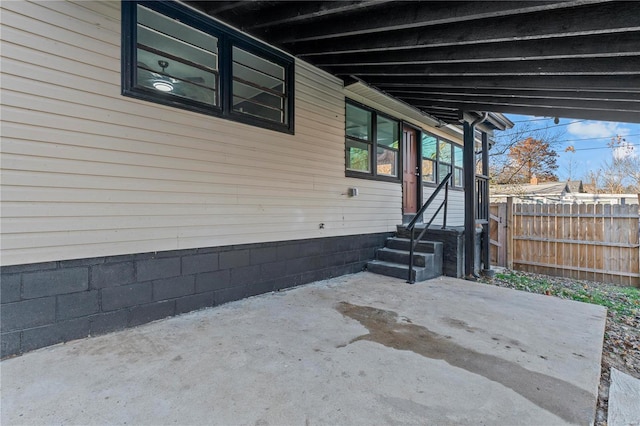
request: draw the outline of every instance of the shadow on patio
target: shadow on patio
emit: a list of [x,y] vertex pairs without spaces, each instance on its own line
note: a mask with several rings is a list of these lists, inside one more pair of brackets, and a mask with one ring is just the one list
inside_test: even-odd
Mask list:
[[1,363],[2,387],[2,424],[273,424],[588,424],[594,421],[605,313],[602,307],[521,292],[444,277],[411,286],[398,279],[360,273],[295,288],[285,292],[263,295],[119,332],[42,349]]

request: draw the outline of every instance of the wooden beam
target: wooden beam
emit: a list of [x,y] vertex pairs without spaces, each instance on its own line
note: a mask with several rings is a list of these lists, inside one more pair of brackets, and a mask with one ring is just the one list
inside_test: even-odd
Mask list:
[[443,102],[463,108],[467,105],[473,104],[494,105],[494,104],[513,105],[569,108],[581,107],[585,109],[587,108],[602,109],[602,104],[606,105],[607,109],[612,109],[620,111],[636,111],[640,114],[640,100],[620,100],[573,98],[545,97],[524,97],[512,95],[503,96],[499,95],[489,95],[480,97],[476,96],[470,96],[466,94],[446,95],[434,95],[430,96],[406,94],[399,94],[392,92],[388,92],[393,96],[405,102],[412,104],[424,102],[439,104]]
[[640,55],[631,56],[613,55],[609,57],[593,58],[583,58],[540,60],[519,59],[514,61],[455,63],[388,65],[363,65],[343,66],[339,65],[326,68],[335,75],[379,76],[390,75],[401,77],[411,77],[424,75],[435,76],[462,76],[466,75],[485,76],[495,75],[499,76],[548,75],[611,75],[640,75]]
[[383,90],[390,88],[421,88],[428,87],[433,88],[466,87],[514,89],[549,90],[559,89],[590,90],[625,90],[635,92],[640,92],[640,75],[624,75],[612,77],[592,76],[582,76],[578,77],[561,75],[555,76],[503,76],[497,77],[483,76],[461,76],[456,78],[438,77],[424,75],[418,77],[404,78],[397,76],[370,76],[362,80]]
[[516,98],[525,98],[529,97],[534,98],[575,100],[596,101],[602,100],[617,101],[640,101],[640,92],[628,92],[620,89],[600,90],[591,90],[587,88],[583,90],[571,89],[557,89],[553,90],[531,89],[480,88],[468,87],[428,88],[386,88],[385,92],[397,97],[410,96],[417,96],[427,99],[446,97],[447,98],[456,98],[460,96],[477,100],[481,98],[494,98],[499,97]]
[[423,109],[422,111],[427,114],[437,118],[442,121],[448,123],[452,123],[459,124],[459,114],[458,110],[452,111],[433,110]]
[[492,111],[492,108],[510,107],[523,108],[543,108],[547,109],[551,108],[564,110],[565,109],[578,109],[586,111],[600,111],[605,109],[622,113],[635,113],[640,115],[640,103],[636,102],[616,103],[612,103],[605,101],[600,101],[591,103],[576,101],[562,103],[557,101],[547,100],[543,100],[536,103],[531,102],[526,99],[517,98],[507,99],[487,99],[483,101],[476,101],[472,99],[452,99],[442,98],[420,99],[412,99],[408,97],[398,98],[417,107],[435,105],[474,111],[483,110]]
[[425,102],[424,103],[418,102],[410,103],[415,107],[422,110],[427,110],[435,105],[452,109],[475,111],[485,111],[526,115],[547,116],[605,121],[621,122],[640,123],[640,111],[622,110],[609,109],[605,102],[597,106],[600,108],[585,108],[579,104],[573,107],[535,106],[523,104],[493,103],[467,103],[440,101],[437,102],[433,101],[431,103]]
[[388,64],[393,65],[456,63],[476,63],[502,61],[556,59],[588,57],[608,57],[617,55],[640,54],[640,31],[636,32],[569,37],[561,40],[553,39],[515,41],[505,41],[501,43],[492,43],[460,46],[454,47],[429,47],[415,48],[408,46],[404,49],[345,54],[329,52],[323,55],[318,55],[312,58],[314,64],[321,67]]
[[[472,25],[449,25],[394,31],[381,31],[377,33],[366,34],[330,39],[306,41],[291,41],[284,44],[287,48],[304,57],[325,54],[329,52],[353,53],[405,49],[409,46],[415,49],[427,47],[461,46],[465,45],[514,41],[557,39],[569,37],[631,32],[640,30],[640,24],[637,19],[640,14],[640,2],[600,3],[599,4],[550,12],[542,12],[496,18]],[[327,28],[327,34],[331,33],[331,28]]]
[[510,1],[497,2],[493,1],[476,2],[472,1],[444,2],[407,2],[378,5],[366,19],[356,19],[352,16],[341,15],[335,17],[329,21],[322,21],[302,26],[288,27],[286,32],[282,32],[274,41],[281,43],[296,41],[308,41],[384,32],[464,23],[500,17],[504,17],[534,12],[549,11],[582,6],[589,3],[600,3],[600,0],[593,1],[568,1],[550,2],[530,1],[526,2]]
[[[245,24],[245,28],[250,31],[256,33],[263,32],[274,26],[285,26],[290,27],[295,24],[304,26],[309,25],[307,21],[315,22],[321,19],[326,19],[332,16],[366,11],[391,2],[391,0],[372,0],[370,1],[316,1],[312,2],[300,1],[291,1],[269,2],[271,7],[264,7],[254,13],[239,17]],[[271,34],[277,38],[278,34]],[[278,42],[274,37],[273,42]]]
[[199,1],[188,1],[187,3],[203,11],[208,14],[213,16],[229,11],[237,9],[246,7],[246,2],[242,1],[223,1],[219,2]]

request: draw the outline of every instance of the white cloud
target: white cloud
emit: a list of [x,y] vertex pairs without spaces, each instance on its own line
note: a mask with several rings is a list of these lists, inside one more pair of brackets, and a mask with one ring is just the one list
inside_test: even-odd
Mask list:
[[569,133],[579,139],[588,138],[614,138],[616,135],[625,136],[631,133],[631,129],[621,126],[620,123],[596,121],[583,121],[579,122],[574,122],[568,125],[567,129]]
[[635,151],[635,147],[631,144],[627,142],[621,142],[620,145],[614,148],[612,154],[614,159],[619,160],[628,157],[635,157],[638,155]]

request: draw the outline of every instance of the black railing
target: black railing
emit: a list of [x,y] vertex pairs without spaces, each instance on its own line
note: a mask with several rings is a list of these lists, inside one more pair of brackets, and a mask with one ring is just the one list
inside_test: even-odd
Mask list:
[[[408,283],[413,284],[415,281],[413,277],[413,260],[415,248],[435,218],[444,206],[444,215],[442,228],[446,228],[449,182],[453,173],[451,171],[438,186],[428,199],[422,206],[407,226],[406,229],[410,231],[410,246],[408,276]],[[444,186],[445,192],[444,199],[438,208],[434,213],[416,240],[415,239],[415,229],[416,223],[435,199]]]
[[489,217],[489,177],[482,175],[476,175],[476,192],[477,196],[476,209],[476,223],[484,224],[489,222]]

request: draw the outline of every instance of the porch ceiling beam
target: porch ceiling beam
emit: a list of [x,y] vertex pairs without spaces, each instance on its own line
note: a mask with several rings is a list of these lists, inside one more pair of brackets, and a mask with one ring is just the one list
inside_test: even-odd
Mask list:
[[187,2],[211,15],[216,15],[236,9],[242,8],[246,8],[246,2],[242,1],[211,2],[199,1],[193,1],[191,2]]
[[579,100],[581,104],[581,109],[591,109],[595,110],[610,109],[619,111],[634,112],[640,115],[640,102],[636,101],[589,100],[563,99],[547,97],[538,97],[534,98],[528,97],[499,96],[477,97],[472,97],[465,95],[458,95],[443,97],[434,96],[430,97],[407,95],[396,95],[394,96],[410,104],[431,103],[438,105],[449,105],[459,107],[463,109],[470,109],[469,105],[510,105],[528,107],[544,107],[575,108]]
[[392,2],[392,0],[373,0],[369,1],[318,1],[310,2],[266,1],[233,2],[233,3],[245,3],[240,5],[226,4],[231,2],[201,1],[192,1],[188,2],[210,14],[230,22],[242,29],[257,35],[264,31],[268,31],[268,27],[277,26],[304,25],[308,21],[315,21],[319,19],[327,19],[334,15],[358,12],[377,7],[383,4]]
[[285,47],[304,57],[325,54],[329,52],[355,53],[413,48],[451,46],[531,40],[540,40],[591,35],[597,34],[602,35],[640,30],[637,18],[640,14],[640,2],[625,3],[625,13],[620,13],[620,5],[605,3],[567,9],[561,9],[552,14],[544,13],[532,13],[519,16],[498,17],[483,25],[446,25],[434,27],[374,33],[331,39],[283,43]]
[[[313,58],[314,63],[321,67],[389,64],[387,65],[402,65],[416,63],[430,64],[447,63],[474,63],[504,61],[554,59],[589,57],[608,57],[618,55],[640,55],[640,31],[627,33],[570,37],[559,43],[556,39],[541,40],[507,41],[497,44],[492,43],[475,45],[465,45],[454,48],[448,47],[427,47],[415,49],[411,46],[404,50],[393,50],[382,53],[374,52],[354,53],[347,55],[329,52]],[[615,45],[615,52],[611,47]]]
[[598,91],[623,90],[636,93],[640,92],[640,75],[623,75],[607,77],[599,76],[582,76],[578,77],[561,75],[555,76],[487,76],[483,77],[475,76],[461,76],[453,80],[447,77],[424,76],[405,78],[394,76],[370,76],[362,80],[383,90],[397,88],[432,88],[469,87],[489,89],[516,89],[539,90],[594,90]]
[[295,23],[305,25],[305,21],[329,17],[340,14],[341,15],[365,10],[378,7],[382,5],[395,2],[392,0],[371,0],[367,1],[332,1],[306,2],[291,9],[289,2],[284,2],[283,6],[269,15],[265,16],[260,16],[259,24],[248,25],[246,29],[254,30],[277,25],[291,24]]
[[436,116],[442,120],[449,122],[458,122],[459,116],[459,109],[441,108],[421,108],[421,112],[422,111],[430,115]]
[[[313,23],[303,27],[290,27],[288,32],[276,38],[276,42],[308,41],[376,33],[383,31],[391,31],[430,27],[438,25],[455,24],[484,19],[509,16],[542,11],[549,11],[580,6],[590,3],[600,3],[600,0],[591,1],[568,1],[552,2],[530,1],[526,2],[510,1],[489,1],[481,2],[465,1],[445,3],[441,2],[396,2],[376,7],[376,14],[365,19],[354,19],[349,16],[339,16],[330,21]],[[263,27],[266,25],[258,25],[251,28]]]
[[603,58],[587,58],[536,60],[525,60],[473,63],[452,63],[393,65],[374,65],[334,66],[326,68],[332,73],[338,76],[345,75],[370,76],[381,75],[393,75],[399,77],[410,77],[423,75],[436,76],[455,76],[474,75],[478,76],[535,75],[577,75],[640,75],[640,55],[633,56],[615,56]]
[[454,98],[460,96],[470,99],[491,98],[497,97],[514,98],[525,98],[527,97],[545,99],[586,100],[590,100],[597,101],[601,100],[622,101],[631,101],[640,102],[640,92],[629,92],[621,90],[617,91],[610,90],[606,91],[580,90],[571,89],[563,90],[559,89],[554,91],[544,90],[534,90],[526,89],[520,90],[496,88],[491,89],[450,87],[451,88],[433,88],[407,89],[397,88],[384,90],[388,93],[397,97],[410,96],[421,97],[425,99],[430,99],[436,97],[446,97]]
[[640,20],[640,2],[599,0],[501,1],[392,1],[388,0],[321,2],[251,0],[234,2],[185,1],[232,25],[342,78],[345,84],[361,81],[445,121],[457,123],[460,111],[487,111],[619,121],[640,122]]
[[594,108],[586,108],[547,106],[537,106],[518,104],[499,103],[495,102],[491,103],[469,103],[440,101],[436,101],[423,103],[417,102],[412,104],[417,108],[426,112],[435,105],[461,110],[472,111],[485,111],[540,116],[555,116],[569,118],[621,122],[640,122],[640,111],[624,111],[609,109],[602,104],[600,109]]

